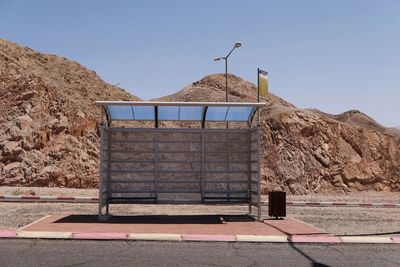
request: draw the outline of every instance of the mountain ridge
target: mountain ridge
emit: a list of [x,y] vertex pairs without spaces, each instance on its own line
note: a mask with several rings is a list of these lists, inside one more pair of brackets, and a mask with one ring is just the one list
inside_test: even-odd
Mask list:
[[[89,70],[78,63],[55,55],[46,55],[0,38],[0,98],[4,104],[0,107],[0,185],[9,185],[84,187],[96,187],[98,182],[99,143],[98,128],[99,108],[95,106],[95,100],[141,100],[122,89],[106,83],[93,71]],[[285,190],[292,194],[304,194],[326,192],[342,192],[372,190],[400,191],[400,139],[397,130],[386,128],[365,114],[359,111],[349,111],[336,115],[329,114],[315,109],[300,109],[277,96],[272,94],[260,100],[266,103],[266,107],[261,111],[262,143],[262,185],[264,193],[276,189]],[[155,99],[161,101],[225,101],[225,74],[212,74],[190,84],[175,93]],[[255,85],[229,73],[229,101],[256,101],[256,89]]]
[[[262,182],[264,193],[276,189],[286,190],[293,194],[304,194],[324,192],[344,192],[370,190],[379,190],[396,191],[400,190],[398,183],[400,179],[400,135],[388,128],[384,127],[367,115],[359,111],[352,110],[336,115],[329,114],[315,109],[301,109],[272,94],[260,100],[268,105],[261,111],[262,143]],[[224,74],[214,74],[205,77],[185,87],[176,93],[155,99],[161,101],[225,101],[225,85]],[[256,85],[229,74],[229,101],[255,101]]]

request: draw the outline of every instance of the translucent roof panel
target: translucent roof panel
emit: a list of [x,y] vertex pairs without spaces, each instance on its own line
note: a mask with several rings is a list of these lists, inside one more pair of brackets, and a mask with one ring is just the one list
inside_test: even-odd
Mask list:
[[181,106],[179,116],[180,114],[180,120],[186,120],[201,121],[202,119],[204,108],[203,106]]
[[155,120],[155,113],[154,106],[132,106],[132,108],[134,112],[134,119],[137,120]]
[[245,121],[249,120],[252,110],[253,112],[253,107],[229,107],[226,118],[227,121]]
[[179,107],[177,106],[159,106],[158,109],[158,116],[159,120],[179,120]]
[[227,106],[221,106],[223,107],[217,106],[211,106],[209,107],[208,107],[206,115],[206,121],[225,121],[226,115],[229,107]]
[[108,115],[109,122],[116,120],[123,120],[128,121],[132,120],[149,121],[155,121],[156,128],[159,121],[197,121],[202,122],[203,128],[206,121],[227,122],[248,122],[251,126],[252,116],[257,109],[265,105],[265,103],[255,103],[211,102],[166,102],[144,101],[96,101],[97,105],[103,106]]
[[158,119],[161,120],[171,120],[192,121],[201,121],[203,113],[204,107],[200,106],[159,106],[158,109]]
[[114,106],[111,105],[107,106],[109,112],[112,120],[133,120],[136,118],[134,118],[132,110],[132,106]]

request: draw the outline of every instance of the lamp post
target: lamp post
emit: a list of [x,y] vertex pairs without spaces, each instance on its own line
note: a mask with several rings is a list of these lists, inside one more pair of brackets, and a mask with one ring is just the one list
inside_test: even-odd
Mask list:
[[228,59],[232,52],[237,48],[241,47],[241,42],[236,42],[234,46],[228,54],[224,57],[219,57],[214,59],[214,61],[218,61],[222,59],[225,60],[225,74],[226,92],[226,102],[228,102]]

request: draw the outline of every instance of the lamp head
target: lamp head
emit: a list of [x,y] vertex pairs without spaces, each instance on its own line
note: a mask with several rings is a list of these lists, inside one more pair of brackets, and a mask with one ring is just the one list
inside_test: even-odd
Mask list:
[[221,57],[217,57],[219,58],[214,58],[214,61],[218,61],[222,59]]
[[241,47],[242,43],[240,42],[236,42],[234,46],[236,48],[237,48]]

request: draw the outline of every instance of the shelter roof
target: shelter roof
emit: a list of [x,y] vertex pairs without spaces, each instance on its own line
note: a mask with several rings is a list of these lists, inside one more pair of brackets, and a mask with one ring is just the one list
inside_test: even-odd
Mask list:
[[233,102],[167,102],[145,101],[96,101],[96,105],[104,107],[109,123],[113,121],[155,121],[157,126],[159,121],[184,121],[201,122],[204,128],[205,122],[247,122],[251,124],[254,115],[258,108],[265,106],[265,103]]

